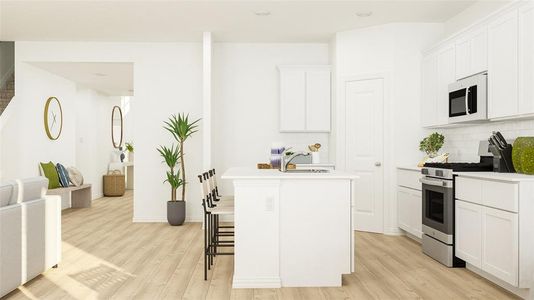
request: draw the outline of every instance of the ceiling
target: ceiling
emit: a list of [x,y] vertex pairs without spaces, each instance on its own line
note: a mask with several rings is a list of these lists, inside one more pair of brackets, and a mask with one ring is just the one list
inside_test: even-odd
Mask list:
[[47,71],[75,82],[82,86],[98,91],[109,96],[133,96],[133,63],[104,63],[82,62],[32,62],[31,64]]
[[[226,1],[183,0],[167,1],[151,0],[129,1],[125,0],[107,1],[86,1],[70,0],[58,1],[38,0],[34,1],[20,0],[0,0],[0,40],[93,41],[136,42],[163,42],[200,41],[202,31],[212,31],[215,41],[228,42],[328,42],[335,32],[394,22],[444,22],[477,1],[463,1],[458,0],[440,1],[427,0],[411,1],[398,0],[392,1],[306,1],[302,0],[282,1],[254,1],[248,0]],[[370,17],[358,17],[357,13],[373,12]],[[256,13],[269,13],[269,16],[257,16]]]

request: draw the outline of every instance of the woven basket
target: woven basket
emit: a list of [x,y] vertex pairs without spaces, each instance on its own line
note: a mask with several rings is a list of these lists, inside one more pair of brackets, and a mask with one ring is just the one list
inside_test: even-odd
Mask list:
[[103,190],[104,196],[109,197],[114,197],[123,196],[125,192],[125,175],[121,174],[117,169],[113,171],[109,171],[108,174],[103,176]]

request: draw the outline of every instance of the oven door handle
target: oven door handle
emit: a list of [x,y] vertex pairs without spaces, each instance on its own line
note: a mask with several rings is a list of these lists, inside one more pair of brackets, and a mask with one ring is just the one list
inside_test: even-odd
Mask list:
[[420,178],[419,180],[421,183],[430,185],[435,186],[443,187],[448,188],[452,188],[452,182],[447,181],[443,180],[433,179],[424,178]]

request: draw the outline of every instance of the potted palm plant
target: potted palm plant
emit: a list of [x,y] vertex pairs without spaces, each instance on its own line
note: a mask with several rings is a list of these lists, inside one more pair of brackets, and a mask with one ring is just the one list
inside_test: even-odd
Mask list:
[[[184,145],[186,140],[197,131],[198,123],[200,119],[193,121],[189,121],[189,116],[182,113],[177,115],[172,115],[169,120],[164,122],[165,124],[164,128],[171,133],[174,138],[179,144],[175,149],[174,145],[169,148],[161,145],[158,150],[160,154],[169,168],[165,182],[168,182],[171,186],[171,201],[167,201],[167,217],[170,225],[182,225],[185,219],[186,209],[185,203],[186,197],[186,180],[184,152]],[[176,191],[181,187],[181,199],[177,199]]]
[[157,149],[169,169],[166,173],[166,178],[164,182],[168,182],[171,187],[171,200],[167,202],[167,217],[169,224],[174,226],[183,224],[185,217],[185,201],[177,201],[176,192],[184,183],[177,168],[178,167],[180,154],[178,148],[173,145],[169,148],[164,145]]

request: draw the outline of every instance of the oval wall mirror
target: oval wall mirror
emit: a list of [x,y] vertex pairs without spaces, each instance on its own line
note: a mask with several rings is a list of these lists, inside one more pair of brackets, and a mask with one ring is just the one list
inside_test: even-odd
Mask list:
[[112,110],[111,131],[113,147],[118,149],[118,148],[122,147],[123,137],[123,117],[121,108],[118,106],[114,106]]

